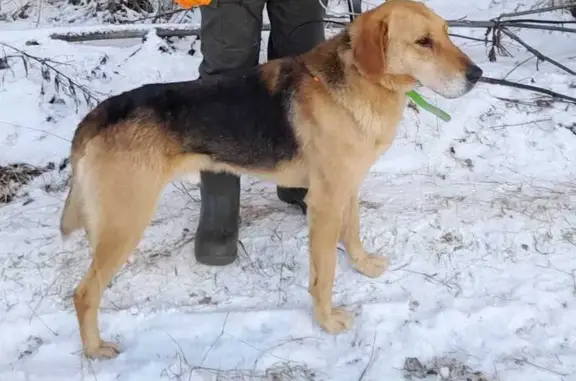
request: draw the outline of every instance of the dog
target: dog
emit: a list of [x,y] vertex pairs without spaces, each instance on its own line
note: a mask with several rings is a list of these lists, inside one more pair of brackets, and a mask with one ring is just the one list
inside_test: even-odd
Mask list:
[[391,145],[407,102],[406,93],[420,84],[448,99],[461,97],[474,87],[484,72],[450,41],[446,22],[422,3],[409,0],[389,0],[383,4],[362,14],[337,35],[304,54],[271,61],[239,73],[183,82],[150,84],[110,97],[85,116],[76,129],[71,148],[71,183],[61,218],[60,230],[64,238],[76,230],[84,228],[92,251],[91,266],[74,291],[73,297],[84,354],[93,358],[113,358],[119,353],[118,345],[101,340],[98,326],[98,311],[103,291],[137,245],[154,212],[162,188],[174,178],[203,170],[256,176],[282,186],[307,188],[310,266],[309,271],[309,292],[312,297],[314,318],[325,332],[337,334],[351,327],[352,319],[349,312],[331,304],[336,262],[337,244],[341,241],[355,269],[366,276],[378,278],[387,268],[387,257],[366,253],[359,232],[358,192],[360,184],[371,166]]

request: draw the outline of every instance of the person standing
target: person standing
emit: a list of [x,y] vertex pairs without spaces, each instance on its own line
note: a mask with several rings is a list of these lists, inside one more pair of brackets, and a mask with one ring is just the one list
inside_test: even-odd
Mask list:
[[[268,60],[305,53],[321,42],[325,40],[324,23],[325,9],[319,0],[210,0],[201,0],[208,5],[200,6],[201,18],[200,37],[203,59],[199,68],[200,78],[217,75],[224,75],[258,65],[259,61],[261,33],[264,7],[266,6],[271,27],[267,50]],[[239,232],[240,178],[234,174],[223,173],[201,172],[200,177],[201,205],[200,218],[196,233],[194,250],[197,261],[205,265],[222,266],[232,263],[237,257],[237,249]],[[277,187],[277,196],[281,201],[299,206],[306,213],[305,197],[308,190],[301,188],[291,188]]]

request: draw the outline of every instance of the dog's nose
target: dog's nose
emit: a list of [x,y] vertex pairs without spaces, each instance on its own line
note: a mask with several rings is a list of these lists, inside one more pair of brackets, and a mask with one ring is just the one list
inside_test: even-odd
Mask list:
[[467,81],[473,84],[475,84],[481,77],[483,73],[482,69],[479,67],[473,64],[472,64],[467,68],[466,73],[466,77]]

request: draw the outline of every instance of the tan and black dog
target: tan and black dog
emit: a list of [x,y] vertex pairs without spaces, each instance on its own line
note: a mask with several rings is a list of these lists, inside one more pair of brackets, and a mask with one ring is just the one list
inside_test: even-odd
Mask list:
[[317,322],[327,332],[338,333],[350,327],[352,318],[347,311],[332,306],[332,290],[335,271],[337,242],[342,242],[355,268],[366,276],[377,277],[387,269],[387,258],[366,253],[360,240],[357,192],[360,184],[370,167],[391,144],[407,101],[405,94],[419,83],[447,98],[457,98],[472,90],[483,71],[449,40],[445,21],[421,3],[405,0],[391,0],[361,15],[342,32],[303,55],[271,61],[238,75],[184,82],[146,85],[107,99],[85,117],[76,130],[71,151],[72,179],[61,222],[61,232],[65,236],[78,229],[85,228],[92,250],[92,264],[75,291],[74,300],[85,355],[92,357],[114,357],[118,352],[116,345],[101,340],[97,316],[103,290],[137,245],[152,216],[163,187],[175,177],[198,171],[221,171],[258,176],[283,186],[307,188],[310,263],[309,289]]

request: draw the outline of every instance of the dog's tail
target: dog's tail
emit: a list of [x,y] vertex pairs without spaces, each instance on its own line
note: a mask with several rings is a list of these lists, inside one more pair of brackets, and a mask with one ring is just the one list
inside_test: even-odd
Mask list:
[[60,222],[60,230],[61,234],[64,239],[78,229],[84,228],[83,216],[83,205],[81,173],[79,173],[79,162],[84,154],[85,147],[89,140],[96,135],[98,129],[97,126],[100,120],[102,114],[101,109],[97,108],[92,111],[81,121],[76,130],[72,142],[70,163],[72,172],[70,180],[70,189],[65,202]]
[[70,189],[66,199],[60,222],[60,231],[63,238],[68,237],[73,232],[79,229],[83,228],[81,213],[82,206],[81,197],[79,186],[76,182],[76,180],[72,174]]

